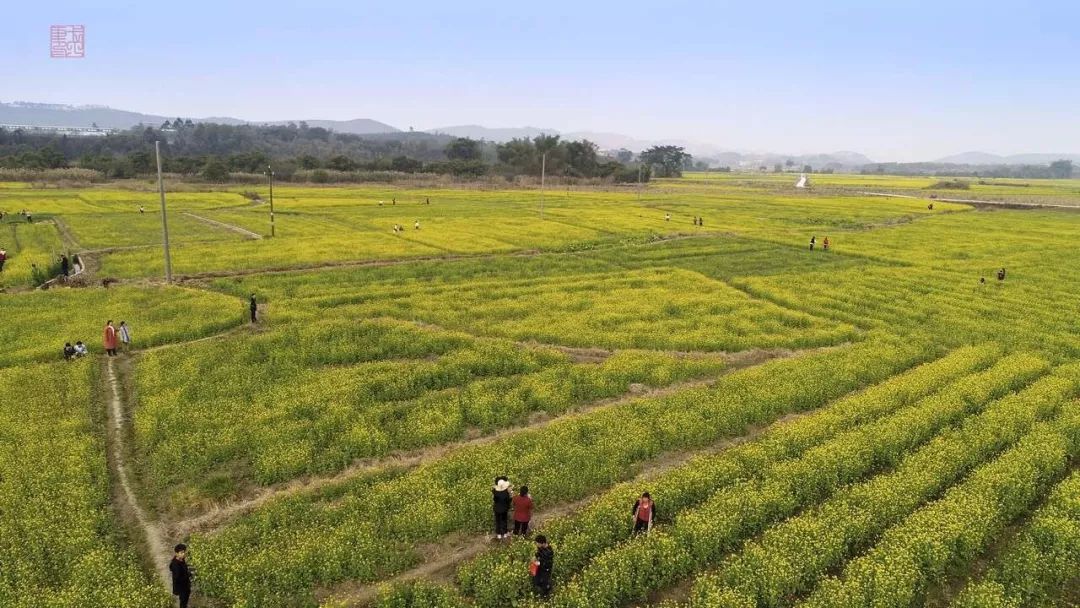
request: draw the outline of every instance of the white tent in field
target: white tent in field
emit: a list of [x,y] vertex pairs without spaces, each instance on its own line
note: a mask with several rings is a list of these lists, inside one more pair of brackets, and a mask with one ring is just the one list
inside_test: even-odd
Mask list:
[[806,173],[802,173],[799,179],[795,185],[796,188],[805,188],[809,187],[809,180]]

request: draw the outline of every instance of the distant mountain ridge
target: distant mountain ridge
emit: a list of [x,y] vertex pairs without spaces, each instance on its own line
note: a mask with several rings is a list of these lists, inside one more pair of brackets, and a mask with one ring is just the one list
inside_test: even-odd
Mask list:
[[[0,124],[64,127],[90,127],[94,125],[104,129],[128,129],[141,124],[157,126],[167,120],[179,118],[121,110],[99,105],[85,105],[79,106],[26,102],[0,102]],[[267,124],[276,125],[305,122],[310,126],[331,129],[337,132],[361,135],[400,132],[400,130],[390,125],[370,119],[357,119],[342,121],[313,119],[307,120],[248,121],[230,117],[195,118],[191,117],[191,121],[232,125],[251,124]]]
[[976,151],[972,151],[939,158],[934,162],[941,163],[967,165],[1047,165],[1057,160],[1065,159],[1080,164],[1080,154],[1068,153],[1049,154],[1045,153],[1031,153],[1008,155],[999,155]]

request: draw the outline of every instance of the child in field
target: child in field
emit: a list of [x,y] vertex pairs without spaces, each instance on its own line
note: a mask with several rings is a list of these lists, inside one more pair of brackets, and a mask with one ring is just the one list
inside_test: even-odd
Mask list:
[[256,299],[255,294],[251,294],[249,301],[250,322],[254,324],[257,322],[257,303]]
[[823,241],[823,250],[827,251],[829,249],[830,243],[829,238],[826,236]]
[[63,355],[65,360],[73,360],[76,356],[76,351],[69,341],[68,343],[65,343],[63,350]]
[[414,224],[414,228],[415,230],[419,230],[420,228],[420,224],[419,220],[416,220]]
[[536,538],[537,550],[532,564],[530,568],[533,584],[538,594],[542,597],[546,597],[550,594],[551,588],[551,576],[553,568],[553,562],[554,552],[544,535],[541,535]]
[[672,214],[668,213],[666,214],[665,215],[665,221],[670,221],[671,219],[671,215]]
[[175,553],[169,565],[169,569],[172,581],[172,591],[173,595],[177,596],[179,601],[179,608],[187,608],[191,592],[191,575],[189,567],[186,561],[187,546],[182,543],[177,545],[174,548]]
[[810,243],[809,247],[811,251],[813,250],[816,243],[816,236],[812,236],[810,240]]
[[2,272],[4,267],[5,261],[6,263],[7,254],[6,250],[0,247],[0,272]]
[[999,270],[997,274],[997,278],[999,282],[1003,282],[1005,280],[1006,276],[1006,271],[1004,267]]
[[74,347],[75,354],[74,356],[75,358],[82,357],[88,355],[88,350],[82,341],[77,341]]
[[119,326],[118,333],[120,341],[125,351],[130,347],[131,338],[129,326],[126,325],[126,321],[121,321]]
[[62,255],[60,258],[61,271],[63,276],[65,277],[69,276],[70,272],[70,263],[68,258],[66,255]]
[[495,478],[495,483],[492,490],[493,500],[493,511],[495,523],[495,540],[501,540],[510,536],[508,529],[508,516],[511,505],[510,484],[507,477],[502,476]]
[[634,503],[633,512],[634,526],[633,530],[635,534],[650,531],[656,512],[655,504],[652,500],[649,492],[644,492],[638,500]]
[[514,514],[514,535],[523,536],[527,534],[531,517],[533,505],[533,500],[529,495],[529,490],[527,486],[522,486],[519,491],[518,495],[513,498],[512,503]]

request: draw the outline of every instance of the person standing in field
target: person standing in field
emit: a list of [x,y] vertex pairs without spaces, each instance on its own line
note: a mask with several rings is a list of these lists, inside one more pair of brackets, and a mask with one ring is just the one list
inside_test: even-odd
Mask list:
[[514,514],[514,535],[525,536],[528,532],[533,506],[533,500],[529,494],[529,490],[527,486],[522,486],[519,490],[518,495],[513,498],[512,503]]
[[495,484],[492,490],[493,500],[493,511],[495,523],[495,540],[501,540],[510,536],[508,529],[508,516],[512,501],[510,491],[511,485],[506,476],[500,476],[495,479]]
[[826,236],[823,241],[823,250],[827,251],[829,249],[830,243],[829,238]]
[[257,322],[257,303],[255,294],[251,294],[249,302],[250,322],[253,324]]
[[541,597],[546,597],[550,594],[552,585],[551,576],[552,576],[554,553],[552,548],[544,535],[539,535],[536,539],[537,548],[534,560],[530,566],[530,571],[534,588]]
[[810,240],[809,247],[811,251],[813,250],[816,243],[816,235],[812,236]]
[[665,221],[668,221],[668,223],[671,219],[671,215],[670,213],[666,213],[665,216]]
[[7,254],[6,250],[0,247],[0,272],[2,272],[4,267],[5,261],[6,263]]
[[117,347],[117,332],[113,324],[112,320],[108,320],[103,332],[103,345],[108,356],[115,356]]
[[634,527],[632,531],[636,534],[650,531],[655,517],[656,509],[655,504],[651,498],[649,492],[644,492],[634,505],[633,510]]
[[144,206],[140,205],[139,208],[139,212],[140,214],[144,214],[145,213],[145,209]]
[[187,548],[185,544],[181,543],[176,545],[174,549],[175,554],[169,565],[172,581],[172,591],[173,595],[177,596],[179,601],[179,608],[187,608],[191,592],[191,574],[186,560]]
[[426,197],[425,202],[426,205],[430,205],[430,197]]
[[419,230],[420,228],[420,224],[419,220],[416,220],[414,224],[414,228],[415,230]]
[[126,321],[121,321],[118,330],[119,339],[125,351],[129,349],[131,340],[131,336],[129,326],[127,326]]
[[70,270],[70,263],[68,258],[66,255],[62,255],[60,259],[61,271],[63,276],[65,277],[69,276]]
[[1004,267],[1003,267],[998,271],[997,276],[997,278],[999,282],[999,283],[1004,282],[1004,281],[1006,277],[1006,271]]

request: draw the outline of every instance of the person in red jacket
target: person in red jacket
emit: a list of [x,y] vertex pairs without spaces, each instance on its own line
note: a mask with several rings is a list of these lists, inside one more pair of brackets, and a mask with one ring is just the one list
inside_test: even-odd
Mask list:
[[634,527],[633,529],[634,533],[647,532],[651,530],[652,525],[656,512],[655,504],[651,498],[649,492],[644,492],[641,496],[635,503],[633,509]]
[[514,497],[512,503],[514,515],[514,535],[523,536],[527,534],[531,517],[533,505],[533,500],[529,495],[529,491],[527,486],[522,486],[519,490],[518,495]]
[[113,324],[112,320],[109,320],[104,328],[103,337],[103,346],[109,356],[115,356],[117,348],[117,332]]

